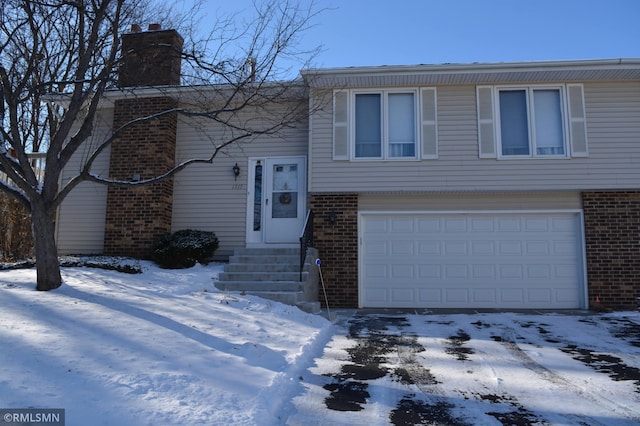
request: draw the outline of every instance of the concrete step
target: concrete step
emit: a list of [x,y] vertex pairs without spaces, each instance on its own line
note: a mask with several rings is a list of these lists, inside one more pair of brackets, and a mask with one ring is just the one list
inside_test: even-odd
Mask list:
[[303,290],[303,284],[298,281],[217,281],[215,284],[216,288],[223,291],[237,291],[241,292],[262,291],[276,291],[281,292],[285,291],[298,292]]
[[[276,282],[283,281],[300,281],[300,272],[263,272],[265,271],[257,272],[225,272],[220,273],[219,278],[220,281],[257,281],[261,282],[268,281]],[[305,277],[305,273],[303,273],[303,280]]]
[[291,264],[295,265],[299,263],[299,256],[295,255],[279,254],[266,253],[262,254],[249,254],[239,255],[235,254],[229,257],[229,264],[238,264],[240,263],[245,264]]
[[298,256],[300,252],[298,248],[240,248],[234,250],[234,255],[263,255],[268,253],[276,255],[294,255]]
[[249,294],[295,306],[307,312],[320,313],[320,303],[315,301],[318,288],[305,286],[309,273],[309,265],[305,266],[302,275],[302,281],[300,281],[299,258],[299,249],[287,248],[266,249],[262,248],[236,249],[233,254],[229,256],[229,261],[215,285],[218,290],[243,294]]
[[299,273],[299,266],[297,261],[295,264],[289,263],[285,264],[279,263],[268,264],[266,263],[262,264],[256,263],[231,263],[227,264],[224,268],[225,272],[294,272]]

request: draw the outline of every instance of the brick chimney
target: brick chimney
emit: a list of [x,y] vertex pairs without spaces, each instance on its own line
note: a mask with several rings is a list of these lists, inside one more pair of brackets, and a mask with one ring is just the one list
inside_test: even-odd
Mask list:
[[[173,196],[173,179],[168,179],[157,183],[133,187],[120,187],[112,186],[108,187],[105,225],[104,254],[149,258],[154,240],[161,235],[171,231]],[[177,113],[170,113],[130,126],[111,143],[109,178],[125,181],[133,181],[149,179],[167,172],[174,166],[177,122]],[[123,57],[119,75],[119,87],[133,89],[137,87],[180,85],[180,60],[183,40],[175,30],[162,30],[156,25],[149,25],[149,31],[142,31],[138,25],[132,27],[132,32],[124,35],[122,43]],[[118,100],[115,104],[113,128],[117,129],[136,119],[153,116],[177,107],[178,103],[170,94],[149,96],[141,95]]]
[[133,24],[130,32],[122,35],[122,62],[119,70],[118,83],[119,87],[160,86],[165,85],[180,85],[181,59],[183,40],[176,30],[162,30],[160,24],[150,24],[147,31],[142,31],[139,25]]

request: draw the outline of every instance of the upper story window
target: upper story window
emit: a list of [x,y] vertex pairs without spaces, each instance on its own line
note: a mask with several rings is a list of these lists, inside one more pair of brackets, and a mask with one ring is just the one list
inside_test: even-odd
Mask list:
[[561,88],[516,88],[502,89],[498,88],[500,156],[566,156],[565,139],[565,133],[566,129],[563,96]]
[[437,152],[436,93],[435,88],[424,88],[420,89],[358,90],[334,91],[333,138],[333,160],[362,160],[436,158]]
[[480,157],[490,158],[569,157],[587,156],[586,127],[582,84],[569,85],[512,87],[503,86],[477,86],[479,142]]
[[416,97],[415,92],[381,92],[379,93],[354,93],[354,142],[354,158],[416,158]]

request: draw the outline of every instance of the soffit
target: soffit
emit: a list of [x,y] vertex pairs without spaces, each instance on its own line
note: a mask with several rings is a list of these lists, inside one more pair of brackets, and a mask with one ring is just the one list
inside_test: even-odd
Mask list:
[[561,82],[612,81],[640,81],[640,59],[611,60],[525,63],[478,64],[457,64],[402,66],[313,69],[303,71],[302,73],[309,86],[317,88],[334,88],[385,87],[472,84],[497,84]]

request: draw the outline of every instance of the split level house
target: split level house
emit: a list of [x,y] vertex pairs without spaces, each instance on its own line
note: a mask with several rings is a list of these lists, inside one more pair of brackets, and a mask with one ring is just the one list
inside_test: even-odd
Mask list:
[[[147,257],[153,239],[163,233],[187,228],[214,231],[219,238],[221,255],[246,247],[297,247],[307,219],[312,217],[313,245],[322,260],[322,272],[329,304],[336,307],[546,309],[635,308],[640,294],[640,59],[457,64],[306,69],[301,72],[300,89],[288,101],[308,104],[309,114],[277,134],[259,136],[250,142],[231,146],[211,164],[194,164],[160,185],[131,189],[84,183],[72,191],[58,211],[57,238],[60,253],[100,253]],[[153,123],[131,129],[102,154],[92,172],[120,179],[142,179],[191,157],[208,157],[212,144],[203,134],[225,136],[211,121],[180,120],[168,115]],[[136,114],[149,113],[187,102],[191,87],[180,86],[179,57],[165,61],[158,81],[126,63],[119,76],[127,90],[113,90],[101,110],[94,137],[96,141]],[[181,46],[182,40],[174,30],[127,33],[123,42]],[[92,147],[87,146],[62,179],[69,179]],[[156,91],[157,86],[172,86],[172,90]],[[200,88],[198,96],[206,96],[206,88]]]

